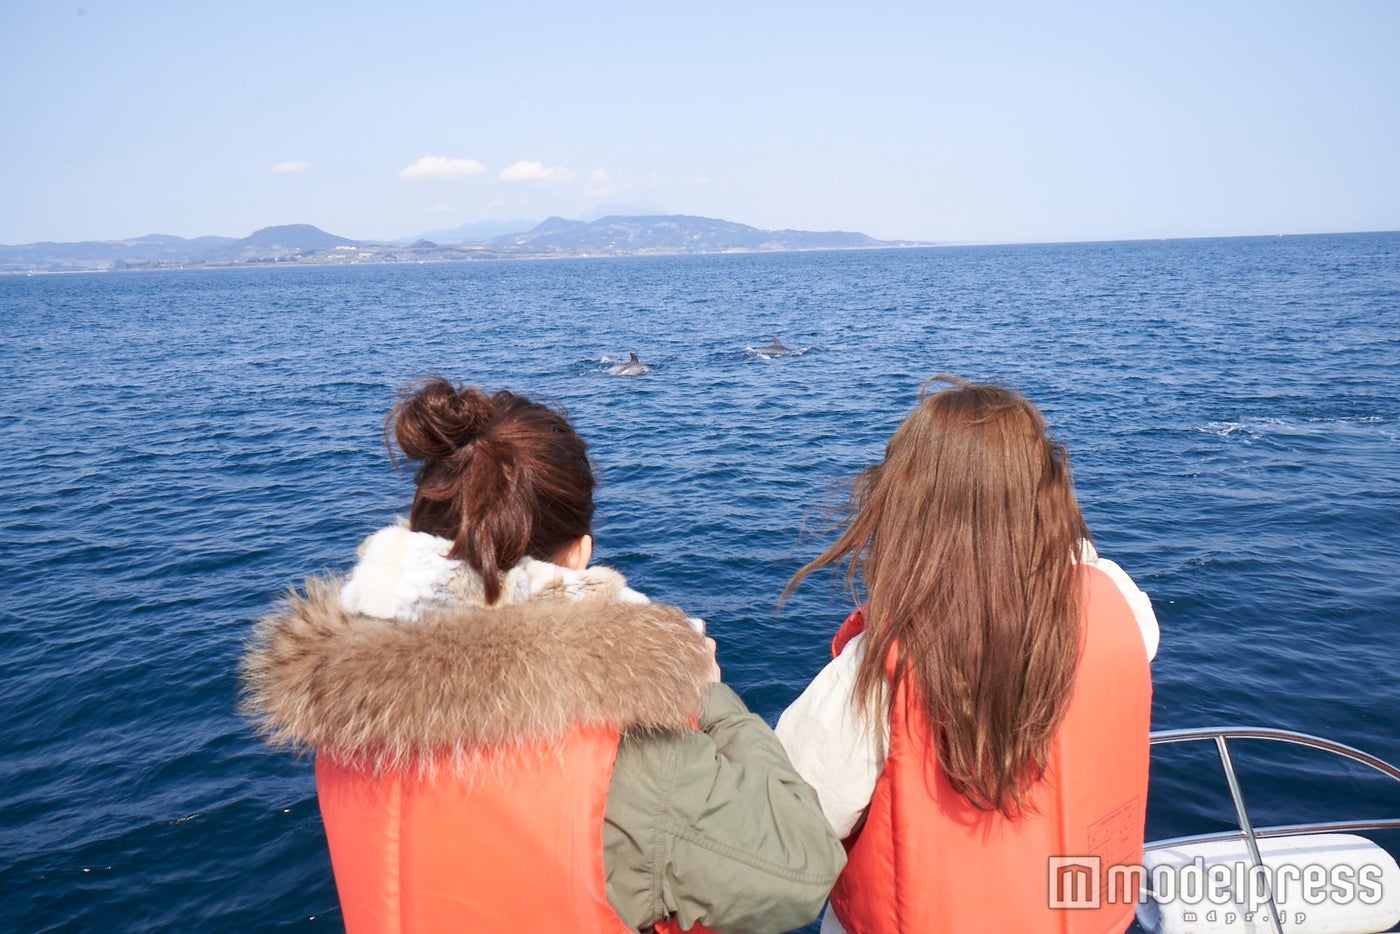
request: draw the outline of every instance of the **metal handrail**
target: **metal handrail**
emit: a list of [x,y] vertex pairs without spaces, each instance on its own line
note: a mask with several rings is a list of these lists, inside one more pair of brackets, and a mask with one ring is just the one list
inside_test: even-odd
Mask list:
[[1217,738],[1277,741],[1323,750],[1348,758],[1376,769],[1400,782],[1400,769],[1386,761],[1350,746],[1320,737],[1294,731],[1270,728],[1238,727],[1212,727],[1158,731],[1151,733],[1151,745],[1163,745],[1183,742],[1213,740]]
[[[1233,727],[1215,727],[1161,731],[1151,733],[1150,745],[1163,745],[1186,742],[1213,742],[1217,750],[1236,811],[1240,830],[1177,838],[1148,844],[1146,849],[1157,849],[1187,841],[1199,842],[1216,839],[1244,839],[1254,867],[1262,871],[1264,866],[1257,839],[1285,836],[1325,829],[1373,829],[1400,828],[1400,820],[1320,823],[1256,829],[1250,820],[1228,746],[1229,740],[1259,740],[1280,742],[1323,750],[1371,767],[1400,782],[1400,769],[1383,760],[1350,746],[1300,732],[1269,728]],[[1283,934],[1281,921],[1272,889],[1264,875],[1270,925],[1276,934]]]
[[[1254,829],[1256,839],[1272,839],[1314,833],[1346,833],[1370,830],[1400,830],[1400,819],[1377,819],[1364,821],[1336,821],[1274,826]],[[1239,829],[1190,835],[1153,841],[1145,845],[1146,850],[1167,849],[1189,843],[1199,843],[1242,839],[1244,835]]]

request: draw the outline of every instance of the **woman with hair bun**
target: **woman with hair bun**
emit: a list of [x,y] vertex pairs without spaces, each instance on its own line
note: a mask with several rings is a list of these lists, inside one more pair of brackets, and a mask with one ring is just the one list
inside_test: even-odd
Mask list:
[[[824,811],[848,850],[849,861],[832,893],[822,932],[996,931],[1121,932],[1132,922],[1143,846],[1151,698],[1149,662],[1157,647],[1158,627],[1149,600],[1116,565],[1096,555],[1073,491],[1066,448],[1050,439],[1044,419],[1031,403],[1008,389],[936,376],[951,387],[927,392],[889,441],[883,461],[862,473],[853,487],[849,521],[835,543],[795,574],[784,596],[816,570],[845,564],[848,587],[862,582],[868,600],[844,622],[832,643],[833,659],[782,716],[776,730],[801,774],[817,789]],[[1092,890],[1087,880],[1056,877],[1057,857],[1091,868],[1098,904],[1068,903],[1061,895]]]
[[260,624],[244,664],[247,710],[272,742],[316,750],[317,790],[346,926],[350,932],[560,930],[590,932],[697,929],[783,932],[817,915],[844,857],[812,791],[793,771],[771,730],[723,685],[702,623],[631,590],[618,572],[591,566],[594,477],[583,441],[559,412],[510,392],[485,393],[438,378],[400,399],[385,423],[406,458],[418,464],[408,521],[371,534],[348,578],[313,581]]

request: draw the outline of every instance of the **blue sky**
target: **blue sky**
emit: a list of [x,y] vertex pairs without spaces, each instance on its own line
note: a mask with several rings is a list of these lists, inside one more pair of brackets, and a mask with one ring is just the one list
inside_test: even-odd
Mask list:
[[1054,3],[542,3],[514,5],[461,2],[227,3],[4,0],[0,13],[0,243],[123,238],[152,233],[241,236],[265,225],[305,222],[353,239],[392,238],[479,220],[583,216],[603,205],[645,205],[772,228],[859,230],[881,238],[947,241],[1046,241],[1400,229],[1400,3],[1395,0]]

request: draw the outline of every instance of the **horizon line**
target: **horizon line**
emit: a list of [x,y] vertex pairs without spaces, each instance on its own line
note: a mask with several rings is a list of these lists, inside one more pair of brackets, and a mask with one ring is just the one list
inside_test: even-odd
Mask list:
[[[893,244],[912,244],[923,247],[973,246],[1053,245],[1218,239],[1236,239],[1305,236],[1333,236],[1400,233],[1400,226],[1392,228],[1320,231],[1315,230],[1254,233],[1109,236],[1094,236],[1070,239],[1024,239],[930,240],[903,237],[886,240],[854,229],[808,230],[797,228],[752,228],[764,231],[788,230],[805,233],[852,233]],[[235,241],[245,239],[265,230],[289,227],[310,227],[322,233],[365,245],[393,245],[405,240],[424,239],[423,234],[392,238],[360,239],[345,237],[307,221],[262,226],[241,237],[218,234],[202,234],[191,236],[153,232],[121,238],[73,240],[38,240],[15,243],[0,243],[0,248],[13,248],[45,245],[116,244],[153,237],[171,237],[187,241],[208,237],[219,237]],[[743,222],[692,214],[665,213],[604,215],[607,217],[691,217],[750,226]],[[491,223],[492,219],[465,222],[461,225]],[[567,220],[578,220],[555,215],[536,222],[536,226],[555,216]],[[478,241],[443,241],[447,243],[473,243]],[[593,221],[577,221],[581,223],[593,223],[604,218]],[[506,236],[521,230],[499,235]]]

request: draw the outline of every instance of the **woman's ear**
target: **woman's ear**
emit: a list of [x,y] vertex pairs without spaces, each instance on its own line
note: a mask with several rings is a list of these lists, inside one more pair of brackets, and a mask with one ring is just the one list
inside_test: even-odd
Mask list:
[[587,567],[592,555],[593,545],[593,539],[591,535],[585,534],[564,547],[559,554],[555,562],[562,567],[575,570],[582,570]]

